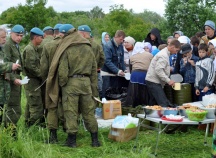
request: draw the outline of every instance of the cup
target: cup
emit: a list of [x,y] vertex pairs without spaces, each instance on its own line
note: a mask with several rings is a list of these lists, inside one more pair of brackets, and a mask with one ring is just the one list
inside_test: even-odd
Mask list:
[[175,90],[181,90],[181,83],[175,83],[174,86],[171,87]]

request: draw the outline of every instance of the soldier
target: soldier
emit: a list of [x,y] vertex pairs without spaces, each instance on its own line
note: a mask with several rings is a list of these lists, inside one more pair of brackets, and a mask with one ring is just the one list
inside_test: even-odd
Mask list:
[[[54,29],[52,27],[48,26],[46,26],[43,30],[44,35],[44,39],[43,40],[39,46],[38,49],[39,57],[40,59],[42,54],[43,48],[43,46],[47,43],[53,40],[54,39],[53,34],[54,36]],[[43,109],[45,110],[43,110],[45,114],[46,117],[47,113],[45,109],[45,92],[46,84],[43,84],[41,87],[42,97],[43,108],[44,107]],[[44,116],[43,119],[40,121],[45,122]],[[41,63],[41,65],[45,64],[47,63]]]
[[80,36],[74,27],[67,32],[68,35],[63,38],[56,52],[51,64],[48,76],[47,83],[47,94],[46,101],[53,105],[57,104],[59,93],[59,85],[61,86],[62,96],[62,101],[64,113],[64,117],[66,122],[66,128],[68,135],[65,145],[69,147],[76,147],[76,134],[78,131],[77,119],[78,117],[78,109],[80,109],[82,115],[86,125],[87,129],[91,134],[92,140],[92,146],[96,147],[100,146],[98,139],[98,126],[94,114],[95,107],[95,103],[92,96],[98,97],[97,86],[97,66],[95,58],[89,41]]
[[53,35],[54,37],[54,29],[52,27],[48,26],[46,26],[43,30],[44,35],[44,39],[43,40],[39,46],[38,48],[39,56],[41,57],[42,52],[43,50],[43,46],[47,43],[53,40],[54,39]]
[[[48,111],[47,118],[48,128],[50,131],[50,136],[48,141],[46,142],[49,143],[54,143],[58,142],[57,135],[57,130],[59,125],[59,119],[63,121],[64,123],[64,120],[62,114],[61,96],[60,94],[59,104],[54,107],[50,107],[49,104],[45,104]],[[61,41],[61,37],[60,36],[56,36],[53,41],[50,42],[44,45],[42,55],[40,62],[41,64],[41,75],[43,80],[46,80],[52,60],[58,46]],[[59,29],[61,35],[62,33],[62,36],[66,35],[67,31],[74,27],[70,24],[63,24]]]
[[87,25],[82,25],[78,27],[78,33],[80,33],[84,38],[88,39],[91,44],[93,52],[95,56],[97,64],[98,81],[98,89],[100,96],[101,98],[102,96],[102,78],[100,74],[100,70],[103,66],[104,64],[105,58],[102,46],[94,41],[91,37],[91,30],[89,26]]
[[9,81],[5,79],[5,73],[9,73],[15,70],[20,67],[20,66],[21,65],[10,62],[4,62],[4,53],[2,49],[2,48],[6,42],[6,34],[7,32],[5,28],[0,28],[0,125],[2,122],[2,116],[4,105],[5,104],[6,104],[8,99],[10,95],[10,85]]
[[59,34],[59,27],[63,25],[61,24],[56,24],[54,27],[54,37],[58,36]]
[[42,89],[38,88],[41,84],[40,62],[39,55],[37,48],[41,43],[43,39],[43,35],[44,35],[43,31],[36,27],[35,27],[31,29],[30,34],[30,40],[29,44],[25,47],[23,54],[23,69],[26,76],[30,79],[29,84],[25,85],[26,97],[27,100],[25,112],[25,120],[26,124],[28,127],[36,123],[42,119],[43,115],[43,106],[42,101],[41,90]]
[[11,88],[10,97],[8,101],[8,104],[6,105],[5,112],[6,117],[4,117],[5,119],[5,123],[8,124],[8,123],[17,124],[18,121],[21,115],[21,88],[20,83],[22,67],[22,62],[21,55],[19,47],[19,43],[20,43],[22,39],[24,34],[24,30],[23,26],[19,25],[15,25],[11,30],[10,38],[9,39],[6,43],[3,50],[5,53],[4,61],[6,62],[19,63],[21,66],[10,74],[7,74],[7,78],[10,78],[10,84]]

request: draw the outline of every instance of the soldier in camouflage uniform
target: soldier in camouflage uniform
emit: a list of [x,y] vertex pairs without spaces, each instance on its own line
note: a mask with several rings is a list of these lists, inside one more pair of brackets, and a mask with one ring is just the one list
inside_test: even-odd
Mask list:
[[92,96],[98,97],[97,84],[97,66],[95,58],[89,41],[80,36],[74,27],[67,32],[68,35],[63,38],[56,52],[52,61],[49,72],[47,82],[47,90],[48,94],[45,101],[53,104],[57,104],[58,96],[58,83],[61,87],[62,95],[62,100],[64,115],[66,122],[66,128],[68,135],[65,145],[71,147],[76,147],[76,134],[78,131],[77,118],[78,120],[78,109],[80,109],[82,115],[86,125],[87,129],[91,134],[92,140],[92,146],[96,147],[100,146],[98,139],[98,126],[94,114],[95,107],[95,103]]
[[53,34],[54,36],[54,31],[52,27],[48,26],[46,26],[43,30],[44,34],[44,38],[40,45],[38,46],[38,50],[40,58],[41,58],[41,55],[43,50],[43,46],[47,43],[53,40],[54,39]]
[[9,40],[8,40],[3,48],[4,48],[5,55],[4,60],[6,62],[10,62],[14,63],[18,62],[21,66],[21,67],[20,67],[11,73],[6,75],[9,80],[10,78],[10,84],[11,88],[10,97],[6,106],[5,111],[5,123],[8,124],[10,123],[17,124],[18,121],[21,115],[21,86],[20,82],[22,69],[22,65],[21,55],[19,47],[19,43],[21,42],[24,32],[24,30],[23,26],[19,25],[15,25],[11,30],[11,32]]
[[38,88],[41,84],[42,83],[40,69],[40,63],[39,54],[37,51],[37,46],[39,46],[43,39],[43,32],[39,28],[35,27],[31,29],[30,34],[30,42],[25,48],[23,54],[23,66],[24,74],[30,79],[29,83],[25,85],[26,97],[27,100],[25,112],[25,121],[27,125],[27,127],[39,122],[43,117],[43,106],[42,101],[41,90],[42,89]]
[[[54,31],[52,27],[48,26],[46,26],[43,30],[44,34],[44,38],[40,45],[38,47],[39,58],[41,59],[43,48],[45,44],[53,40],[54,39],[53,34],[54,36]],[[44,83],[41,87],[42,97],[42,101],[44,109],[45,116],[47,115],[47,111],[45,109],[45,92],[46,84]],[[45,119],[40,120],[43,122],[45,122]],[[41,63],[42,65],[47,63]]]
[[4,62],[4,53],[2,49],[2,46],[5,44],[6,40],[6,33],[7,33],[6,29],[2,28],[0,28],[0,125],[2,122],[2,116],[4,104],[6,104],[9,98],[10,94],[10,85],[9,81],[5,79],[5,73],[9,73],[17,69],[21,65],[10,62]]
[[[52,41],[44,45],[42,54],[40,62],[41,66],[40,68],[41,70],[41,76],[44,82],[47,78],[48,74],[51,63],[54,55],[61,41],[61,36],[64,36],[64,35],[69,29],[74,28],[71,24],[63,24],[66,26],[66,30],[65,27],[59,27],[62,29],[59,29],[59,30],[62,35],[60,36],[61,35],[56,36]],[[61,122],[64,122],[63,115],[62,117],[63,114],[61,102],[61,97],[60,95],[59,104],[54,107],[50,107],[49,104],[44,104],[46,105],[46,109],[48,109],[47,118],[48,129],[50,130],[50,136],[47,142],[48,143],[54,143],[58,142],[57,135],[57,131],[59,124],[59,119],[63,121]],[[62,24],[61,26],[63,26]]]
[[102,68],[104,64],[105,60],[105,58],[102,46],[94,41],[90,36],[91,30],[89,26],[87,25],[82,25],[78,27],[78,31],[82,36],[90,41],[92,48],[94,54],[96,59],[97,64],[98,80],[98,89],[100,96],[101,98],[102,96],[102,78],[100,74],[100,68]]

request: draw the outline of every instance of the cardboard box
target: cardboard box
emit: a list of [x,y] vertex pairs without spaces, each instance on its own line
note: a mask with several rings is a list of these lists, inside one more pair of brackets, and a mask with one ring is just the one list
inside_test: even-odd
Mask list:
[[136,137],[137,133],[138,127],[125,129],[115,128],[111,127],[110,131],[108,135],[108,138],[114,140],[118,142],[127,142],[132,139]]
[[113,119],[118,115],[122,115],[121,102],[120,100],[111,100],[107,101],[107,102],[103,104],[103,119]]

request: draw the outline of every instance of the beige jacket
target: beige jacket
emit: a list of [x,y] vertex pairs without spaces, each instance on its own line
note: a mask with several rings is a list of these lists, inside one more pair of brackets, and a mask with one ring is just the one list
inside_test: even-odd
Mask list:
[[149,67],[151,61],[153,57],[153,55],[152,54],[148,52],[143,52],[145,53],[139,53],[134,55],[130,57],[130,63],[132,66],[132,70],[138,70],[136,69],[145,70],[147,71]]
[[169,59],[170,53],[167,48],[162,49],[152,60],[150,65],[146,76],[146,80],[151,82],[161,84],[163,86],[171,80],[169,79],[170,73],[170,68]]

